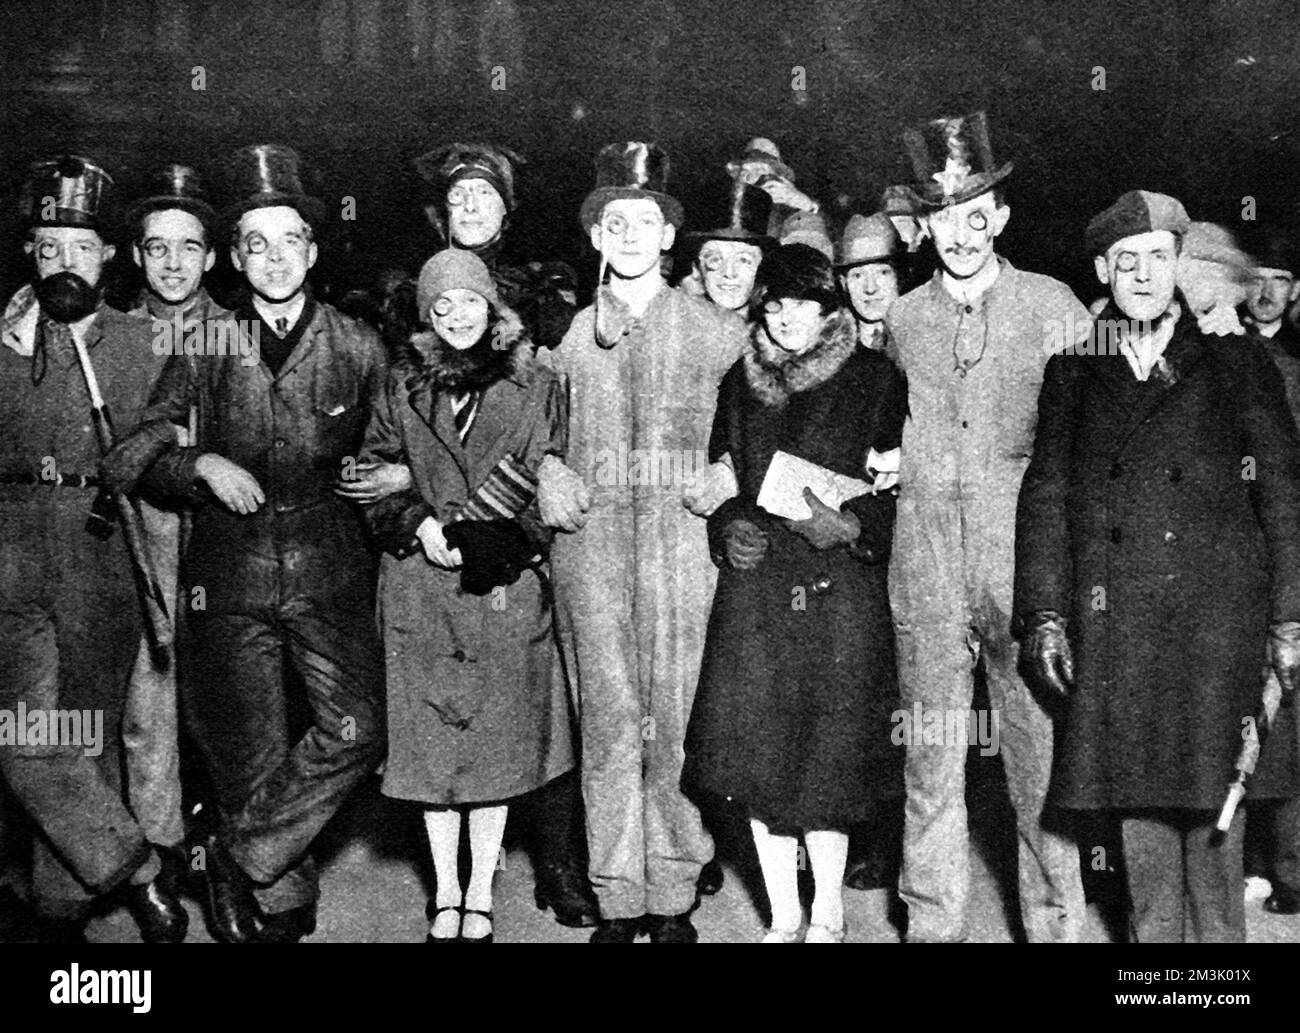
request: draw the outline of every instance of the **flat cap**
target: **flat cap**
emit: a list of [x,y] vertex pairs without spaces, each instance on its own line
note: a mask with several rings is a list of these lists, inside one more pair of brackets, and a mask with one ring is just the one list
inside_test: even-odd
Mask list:
[[1132,190],[1121,195],[1115,203],[1092,219],[1085,232],[1085,242],[1090,254],[1103,255],[1116,242],[1126,237],[1148,232],[1166,230],[1180,237],[1188,232],[1190,220],[1182,204],[1176,199],[1168,195],[1141,190]]

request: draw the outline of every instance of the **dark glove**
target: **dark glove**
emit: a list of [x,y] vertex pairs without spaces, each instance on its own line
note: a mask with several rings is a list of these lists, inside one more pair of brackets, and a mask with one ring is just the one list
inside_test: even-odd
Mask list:
[[101,483],[110,493],[129,494],[134,490],[139,479],[160,455],[177,442],[177,428],[164,418],[144,424],[120,441],[101,458],[98,471]]
[[1073,658],[1066,632],[1065,619],[1053,611],[1037,611],[1027,623],[1022,643],[1022,656],[1027,667],[1027,675],[1031,681],[1063,697],[1068,696],[1073,689],[1074,681]]
[[1284,693],[1289,694],[1293,692],[1300,676],[1300,622],[1288,621],[1271,624],[1269,636],[1269,658]]
[[804,488],[803,496],[813,514],[809,519],[798,521],[787,521],[787,527],[804,538],[818,550],[824,550],[839,545],[849,544],[857,540],[861,531],[860,523],[854,514],[840,512],[826,505],[808,488]]
[[461,587],[468,594],[481,596],[489,593],[495,588],[515,584],[524,569],[530,568],[538,557],[538,551],[515,520],[500,519],[484,521],[466,520],[449,523],[443,529],[449,549],[460,550],[462,560]]
[[768,536],[756,524],[744,519],[730,521],[724,532],[724,542],[727,561],[734,569],[746,571],[755,569],[763,559],[767,551],[769,542]]

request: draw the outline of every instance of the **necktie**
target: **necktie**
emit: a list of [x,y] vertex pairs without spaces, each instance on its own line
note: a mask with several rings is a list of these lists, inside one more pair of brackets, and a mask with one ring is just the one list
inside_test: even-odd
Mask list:
[[481,394],[477,391],[470,391],[456,395],[452,400],[452,405],[455,424],[460,442],[464,444],[476,414]]
[[38,322],[33,351],[31,374],[33,384],[38,385],[43,381],[48,369],[49,360],[52,356],[62,367],[69,367],[75,359],[75,351],[72,340],[70,326],[47,318],[42,318]]

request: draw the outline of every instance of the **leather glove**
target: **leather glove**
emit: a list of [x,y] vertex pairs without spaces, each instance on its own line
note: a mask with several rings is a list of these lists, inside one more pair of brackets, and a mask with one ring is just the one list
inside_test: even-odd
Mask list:
[[178,428],[165,419],[159,419],[142,425],[135,431],[121,440],[101,458],[98,471],[101,483],[111,493],[128,494],[133,491],[139,479],[160,455],[178,442]]
[[861,526],[855,514],[836,511],[821,501],[810,488],[805,487],[803,496],[812,513],[809,519],[798,521],[787,521],[787,526],[793,531],[803,537],[818,550],[823,550],[839,545],[849,544],[857,540],[861,532]]
[[1066,632],[1066,620],[1053,611],[1037,611],[1028,623],[1023,640],[1022,656],[1026,657],[1029,678],[1034,682],[1051,690],[1062,697],[1068,696],[1074,688],[1073,656]]
[[1269,659],[1285,695],[1294,692],[1297,682],[1300,678],[1300,622],[1288,621],[1271,624],[1269,636]]
[[724,532],[725,547],[727,561],[735,570],[749,571],[755,569],[765,556],[769,543],[768,536],[756,524],[744,519],[730,521]]

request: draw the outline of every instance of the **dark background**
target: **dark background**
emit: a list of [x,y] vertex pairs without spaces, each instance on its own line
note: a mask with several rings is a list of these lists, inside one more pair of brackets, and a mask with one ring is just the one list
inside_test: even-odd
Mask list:
[[[29,274],[14,203],[25,168],[35,158],[70,149],[105,161],[128,197],[141,170],[173,160],[211,169],[225,152],[245,143],[277,141],[297,147],[320,170],[322,197],[340,214],[344,197],[356,198],[356,220],[328,226],[316,278],[334,290],[368,283],[381,268],[397,264],[414,271],[434,248],[411,159],[427,148],[453,140],[492,139],[529,157],[510,249],[529,258],[568,258],[593,279],[592,262],[576,221],[579,203],[593,180],[592,157],[601,144],[620,139],[654,139],[670,152],[675,192],[686,202],[688,222],[715,222],[708,205],[724,187],[724,165],[752,135],[769,136],[837,225],[853,210],[874,211],[883,186],[910,179],[899,140],[902,126],[936,116],[988,109],[997,157],[1017,164],[1007,192],[1014,212],[1000,249],[1021,266],[1058,275],[1090,298],[1090,265],[1079,244],[1086,220],[1126,188],[1173,192],[1196,218],[1240,224],[1244,196],[1256,198],[1258,220],[1275,221],[1294,215],[1299,138],[1296,117],[1300,16],[1293,0],[1111,2],[846,0],[817,3],[660,0],[287,0],[267,4],[229,0],[7,0],[0,12],[0,238],[0,287],[11,290]],[[806,70],[806,92],[790,89],[795,65]],[[494,65],[505,70],[506,90],[490,89]],[[195,65],[206,72],[206,90],[192,89]],[[1105,91],[1093,89],[1095,66],[1105,68]]]

